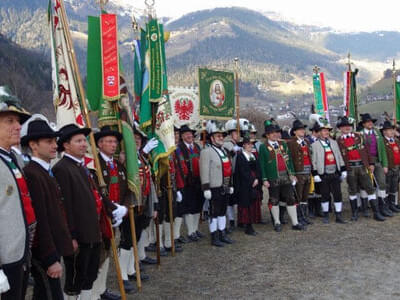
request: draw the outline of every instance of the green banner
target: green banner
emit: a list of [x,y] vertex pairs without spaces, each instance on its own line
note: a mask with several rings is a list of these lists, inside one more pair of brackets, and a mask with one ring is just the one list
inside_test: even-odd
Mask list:
[[315,108],[315,112],[320,115],[325,116],[324,106],[323,105],[322,94],[320,78],[319,74],[314,74],[313,77],[313,82],[314,98]]
[[137,156],[136,145],[133,131],[131,125],[125,121],[121,121],[122,129],[123,141],[125,150],[126,158],[126,162],[127,180],[129,189],[135,194],[137,201],[137,205],[141,205],[141,194],[140,190],[141,186],[139,174],[138,158]]
[[200,118],[207,119],[230,119],[233,117],[235,104],[234,95],[235,97],[234,72],[219,71],[203,68],[199,68],[199,90],[200,112]]
[[100,17],[88,16],[88,32],[87,55],[87,91],[86,95],[90,106],[90,110],[97,111],[99,108],[102,96],[102,78],[101,49],[100,26]]
[[395,82],[395,112],[396,122],[399,121],[400,121],[400,75],[396,75]]
[[162,95],[162,67],[163,63],[162,58],[162,51],[164,38],[162,32],[158,23],[156,19],[152,19],[147,25],[148,43],[150,59],[150,102],[160,102]]

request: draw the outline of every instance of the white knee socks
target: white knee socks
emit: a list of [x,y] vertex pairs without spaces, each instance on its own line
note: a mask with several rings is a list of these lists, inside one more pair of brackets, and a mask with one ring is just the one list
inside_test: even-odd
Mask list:
[[273,207],[272,205],[271,211],[272,217],[273,215],[273,220],[275,225],[280,224],[279,213],[279,207],[278,205],[274,205]]
[[181,233],[181,227],[183,219],[180,217],[176,217],[174,221],[174,239],[178,239],[180,237]]
[[222,231],[225,230],[226,226],[226,218],[224,215],[223,217],[219,216],[217,219],[218,225],[218,230]]
[[294,205],[290,205],[288,206],[287,207],[287,211],[289,216],[291,220],[292,225],[294,226],[298,224],[297,213],[296,206]]

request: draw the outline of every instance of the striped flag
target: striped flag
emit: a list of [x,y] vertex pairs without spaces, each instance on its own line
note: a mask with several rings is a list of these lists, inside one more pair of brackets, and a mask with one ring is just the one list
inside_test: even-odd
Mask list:
[[326,89],[324,73],[320,72],[321,73],[314,73],[313,78],[314,99],[315,107],[315,112],[320,115],[327,119],[329,122],[329,110],[327,94]]
[[395,95],[394,94],[395,108],[395,123],[399,121],[400,121],[400,74],[395,73],[394,91]]

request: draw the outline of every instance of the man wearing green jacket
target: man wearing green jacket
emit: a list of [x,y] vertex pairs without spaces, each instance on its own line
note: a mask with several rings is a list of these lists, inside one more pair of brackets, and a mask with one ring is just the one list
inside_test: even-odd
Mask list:
[[[386,195],[386,191],[385,176],[388,171],[388,161],[385,147],[382,136],[379,130],[374,127],[376,120],[371,117],[369,113],[360,114],[361,120],[360,124],[362,128],[360,133],[363,137],[364,145],[366,147],[368,154],[370,163],[369,168],[369,172],[374,175],[376,184],[378,189],[377,194],[379,200],[385,199]],[[368,204],[367,193],[363,190],[360,191],[361,205],[361,209],[364,213],[365,218],[369,216],[368,211]]]
[[298,223],[296,208],[295,204],[294,187],[296,183],[293,166],[289,149],[284,141],[279,140],[280,127],[272,119],[265,122],[265,128],[266,142],[260,146],[259,153],[262,177],[264,186],[269,189],[269,205],[274,223],[274,228],[276,232],[280,232],[282,229],[279,216],[279,202],[285,202],[287,206],[287,211],[292,223],[292,229],[297,230],[302,230],[303,226]]

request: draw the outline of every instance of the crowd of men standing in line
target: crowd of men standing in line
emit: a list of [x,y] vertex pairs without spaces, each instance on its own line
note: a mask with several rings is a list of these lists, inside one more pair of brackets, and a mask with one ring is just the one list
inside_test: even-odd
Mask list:
[[[198,241],[206,236],[198,230],[201,216],[207,220],[213,246],[220,247],[234,243],[228,234],[238,227],[243,227],[246,235],[258,235],[252,224],[263,223],[261,208],[264,187],[269,193],[268,205],[275,232],[280,232],[286,221],[286,211],[294,230],[304,230],[314,216],[321,216],[323,223],[330,223],[329,212],[333,210],[336,223],[346,223],[342,215],[343,204],[341,182],[347,180],[353,222],[358,220],[360,210],[366,218],[371,207],[375,221],[382,221],[400,211],[398,196],[400,146],[395,127],[390,121],[385,121],[379,130],[374,126],[375,120],[368,114],[363,114],[359,125],[345,117],[340,118],[336,125],[340,133],[335,140],[332,136],[332,128],[328,121],[317,115],[311,115],[311,135],[306,135],[306,126],[299,120],[294,121],[290,133],[284,132],[273,119],[265,121],[264,142],[256,140],[257,129],[245,119],[223,122],[209,120],[206,125],[207,141],[202,145],[195,141],[196,131],[186,125],[175,129],[176,150],[169,156],[169,174],[172,180],[173,200],[173,221],[168,212],[168,180],[166,175],[155,183],[148,155],[158,144],[157,139],[150,139],[135,125],[134,132],[137,149],[143,205],[135,207],[135,225],[140,267],[157,262],[146,254],[156,250],[157,231],[160,244],[160,255],[165,256],[172,250],[171,226],[173,222],[175,252],[181,252],[185,243]],[[110,241],[114,229],[120,229],[119,260],[124,288],[127,293],[134,293],[136,275],[132,236],[127,209],[135,199],[128,186],[123,153],[115,158],[122,135],[106,125],[94,134],[102,172],[108,191],[108,199],[101,197],[97,175],[87,167],[87,137],[92,130],[71,124],[55,130],[43,115],[31,115],[22,108],[18,98],[4,93],[0,98],[0,178],[2,191],[0,195],[0,292],[2,299],[24,300],[29,274],[34,278],[33,299],[120,299],[119,295],[107,289],[107,277],[110,261]],[[182,224],[186,224],[187,236],[182,235]],[[63,157],[54,164],[57,153],[63,153]],[[150,278],[141,271],[141,280],[146,281]],[[65,283],[62,289],[60,278],[65,274]],[[112,219],[112,229],[108,222],[108,217]],[[155,223],[159,224],[159,230],[155,230]]]

